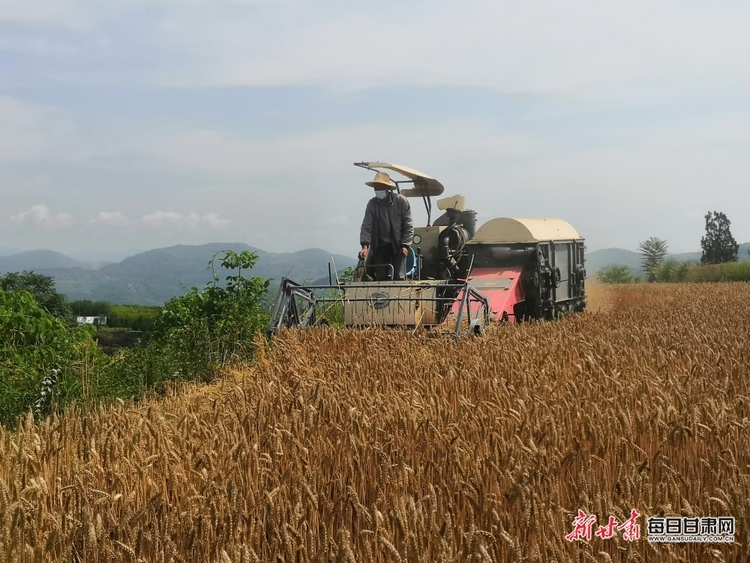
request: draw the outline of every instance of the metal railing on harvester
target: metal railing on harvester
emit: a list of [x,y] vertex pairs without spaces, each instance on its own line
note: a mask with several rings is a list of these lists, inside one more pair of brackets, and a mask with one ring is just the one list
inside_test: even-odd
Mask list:
[[[318,324],[318,305],[342,303],[367,302],[373,303],[377,300],[371,296],[365,297],[346,297],[346,289],[356,287],[357,284],[321,285],[301,285],[285,277],[282,281],[275,299],[268,330],[269,336],[284,328],[305,328]],[[408,296],[389,296],[389,301],[402,302],[416,302],[428,300],[440,305],[441,309],[458,300],[460,304],[455,316],[456,324],[454,331],[458,336],[463,332],[464,318],[466,318],[469,333],[479,334],[489,321],[489,303],[486,297],[466,282],[460,283],[441,283],[438,287],[452,294],[448,296],[438,296],[427,298]],[[398,289],[415,289],[414,284],[388,282],[387,288]],[[314,291],[326,291],[325,295],[316,295]],[[425,281],[423,285],[432,285]],[[338,291],[339,295],[330,295]]]

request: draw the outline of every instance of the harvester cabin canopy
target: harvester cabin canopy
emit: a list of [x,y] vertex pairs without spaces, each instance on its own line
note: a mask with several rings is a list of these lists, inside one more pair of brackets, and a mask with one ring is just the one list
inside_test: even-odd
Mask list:
[[[409,180],[394,180],[400,194],[406,197],[432,197],[441,195],[444,191],[444,186],[437,180],[428,175],[414,169],[402,165],[379,162],[360,162],[353,165],[372,170],[385,169],[397,172]],[[414,188],[401,189],[400,184],[409,183],[414,185]]]
[[[437,180],[428,175],[409,167],[401,165],[381,162],[360,162],[353,165],[377,172],[379,170],[390,170],[396,172],[409,179],[405,180],[393,180],[397,187],[398,193],[406,197],[422,197],[427,212],[429,225],[431,218],[431,197],[435,197],[441,195],[444,191],[444,186]],[[402,189],[400,184],[410,184],[414,187]]]
[[470,243],[477,244],[518,243],[535,243],[545,241],[579,240],[581,237],[574,227],[564,220],[552,218],[496,218],[487,222],[480,227]]

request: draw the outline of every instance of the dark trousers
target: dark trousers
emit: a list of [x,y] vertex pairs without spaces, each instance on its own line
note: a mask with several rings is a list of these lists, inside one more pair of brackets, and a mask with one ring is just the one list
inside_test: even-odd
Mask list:
[[379,244],[375,252],[369,256],[368,265],[368,271],[375,280],[380,281],[391,279],[391,270],[388,266],[389,264],[393,266],[394,280],[404,280],[405,276],[404,267],[404,257],[399,247],[395,253],[392,246],[389,242],[385,244]]

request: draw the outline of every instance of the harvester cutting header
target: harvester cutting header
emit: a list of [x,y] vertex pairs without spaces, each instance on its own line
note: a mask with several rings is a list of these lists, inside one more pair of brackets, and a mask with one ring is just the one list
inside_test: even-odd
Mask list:
[[[584,253],[584,241],[570,223],[554,218],[494,218],[477,228],[476,211],[466,208],[463,194],[436,199],[436,208],[443,213],[432,222],[432,199],[442,195],[445,189],[439,181],[419,171],[400,165],[377,162],[361,162],[354,165],[376,172],[375,180],[366,184],[376,189],[376,197],[368,202],[360,240],[362,247],[354,281],[340,281],[334,266],[327,285],[300,285],[284,277],[276,297],[269,328],[271,334],[283,327],[302,328],[324,322],[324,311],[334,306],[342,307],[345,326],[435,327],[448,326],[458,334],[465,330],[478,334],[489,322],[521,322],[533,319],[554,319],[562,314],[582,311],[586,308]],[[421,199],[427,213],[427,225],[413,228],[409,201],[403,198]],[[386,171],[395,172],[405,179],[393,180]]]

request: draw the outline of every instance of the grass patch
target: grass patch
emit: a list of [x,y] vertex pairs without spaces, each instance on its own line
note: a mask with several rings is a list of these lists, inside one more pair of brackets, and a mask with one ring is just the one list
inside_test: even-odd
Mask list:
[[712,265],[696,265],[689,268],[686,273],[685,281],[692,282],[743,282],[750,281],[750,262],[736,262],[734,263],[728,263]]

